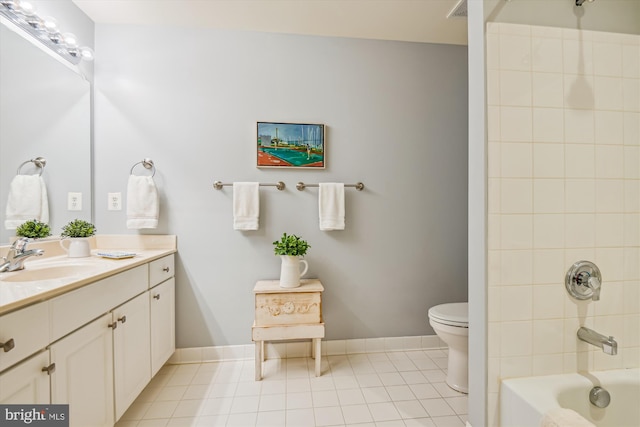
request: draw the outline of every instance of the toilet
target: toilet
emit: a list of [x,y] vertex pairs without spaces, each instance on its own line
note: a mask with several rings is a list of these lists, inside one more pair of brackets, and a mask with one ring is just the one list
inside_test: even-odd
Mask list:
[[464,393],[468,393],[468,303],[451,303],[438,305],[430,308],[428,312],[429,322],[439,338],[443,340],[448,346],[448,369],[446,383],[455,390]]

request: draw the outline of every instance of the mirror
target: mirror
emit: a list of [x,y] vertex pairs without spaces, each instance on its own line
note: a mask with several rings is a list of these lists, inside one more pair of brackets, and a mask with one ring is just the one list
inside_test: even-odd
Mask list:
[[[31,37],[4,20],[0,20],[0,245],[7,244],[16,231],[5,229],[6,207],[11,183],[21,163],[37,157],[44,157],[47,162],[42,174],[47,189],[49,206],[49,224],[53,235],[60,234],[62,226],[76,218],[92,221],[91,168],[91,135],[90,84],[69,64],[64,63],[29,39]],[[69,192],[82,193],[81,210],[67,210]],[[22,174],[37,174],[40,170],[30,161],[20,169]]]

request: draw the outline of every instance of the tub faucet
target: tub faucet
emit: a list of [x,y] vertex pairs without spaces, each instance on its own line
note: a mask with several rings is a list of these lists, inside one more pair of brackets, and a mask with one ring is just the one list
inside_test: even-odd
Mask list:
[[605,354],[612,355],[617,355],[617,343],[612,335],[608,337],[600,334],[588,328],[584,327],[580,327],[577,333],[579,339],[602,349]]
[[0,264],[0,272],[10,272],[24,269],[24,261],[32,256],[40,256],[44,254],[44,250],[40,249],[27,250],[27,245],[30,240],[24,237],[21,237],[12,244],[8,252],[6,257],[2,257],[2,261]]

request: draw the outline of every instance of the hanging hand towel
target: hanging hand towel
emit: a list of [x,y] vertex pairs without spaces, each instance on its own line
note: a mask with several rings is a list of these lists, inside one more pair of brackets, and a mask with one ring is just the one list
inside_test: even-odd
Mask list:
[[344,187],[344,183],[319,183],[319,216],[320,230],[330,231],[331,230],[344,230],[345,226],[345,210]]
[[233,228],[236,230],[259,230],[259,182],[233,182]]
[[127,190],[127,228],[130,229],[156,228],[158,224],[159,210],[159,199],[157,189],[152,176],[142,176],[130,175]]
[[20,225],[26,221],[35,219],[44,223],[49,223],[49,210],[46,186],[43,178],[38,175],[18,175],[11,181],[6,210],[5,225],[5,229],[15,229]]
[[595,425],[573,410],[564,408],[555,408],[548,411],[543,417],[540,424],[541,427],[565,427],[569,426],[574,427],[595,427]]

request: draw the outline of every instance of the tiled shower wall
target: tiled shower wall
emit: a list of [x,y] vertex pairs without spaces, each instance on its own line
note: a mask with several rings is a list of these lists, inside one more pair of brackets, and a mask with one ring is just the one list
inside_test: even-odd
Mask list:
[[[488,237],[489,253],[488,284],[489,425],[498,425],[499,384],[502,378],[640,366],[640,36],[489,22],[487,29],[487,61],[489,212]],[[564,285],[566,271],[575,261],[590,260],[599,266],[603,279],[600,301],[576,301],[569,296]],[[610,356],[576,339],[576,331],[581,324],[615,337],[619,344],[618,356]]]

